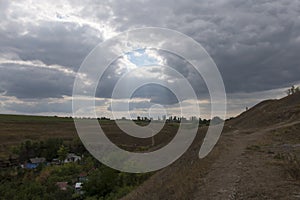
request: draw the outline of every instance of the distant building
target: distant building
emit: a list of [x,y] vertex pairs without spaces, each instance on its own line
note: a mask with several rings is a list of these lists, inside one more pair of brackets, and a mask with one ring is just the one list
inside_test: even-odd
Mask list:
[[35,157],[37,158],[32,158],[31,157],[30,162],[34,164],[38,164],[45,163],[46,162],[46,158],[42,157]]
[[58,182],[57,181],[56,186],[58,186],[60,190],[64,191],[67,190],[68,184],[67,182]]
[[37,158],[32,158],[28,160],[31,162],[26,163],[23,165],[21,166],[24,168],[29,169],[33,169],[37,168],[40,164],[46,163],[46,158],[42,157],[35,157]]
[[78,178],[78,182],[83,182],[87,181],[87,173],[83,172],[79,174]]
[[81,160],[81,157],[76,155],[77,154],[71,153],[69,153],[64,161],[64,163],[77,162]]
[[199,119],[195,116],[191,116],[193,117],[190,117],[190,121],[197,121]]
[[184,123],[188,122],[188,121],[185,117],[181,117],[180,120],[183,124]]
[[52,165],[60,165],[61,163],[61,162],[58,158],[54,158],[51,162]]
[[27,162],[24,166],[23,164],[24,168],[29,169],[34,169],[38,167],[38,164],[28,163]]

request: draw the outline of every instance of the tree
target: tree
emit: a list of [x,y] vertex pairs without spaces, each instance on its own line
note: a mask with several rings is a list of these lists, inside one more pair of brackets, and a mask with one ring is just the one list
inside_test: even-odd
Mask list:
[[47,160],[52,160],[52,159],[57,157],[57,153],[59,149],[63,143],[63,140],[59,138],[50,138],[45,141],[44,141],[42,146],[41,147],[42,155],[44,158],[45,156]]
[[298,87],[295,88],[295,93],[296,93],[300,92],[300,88]]
[[60,160],[63,161],[66,159],[69,149],[63,145],[62,144],[57,152],[57,156],[58,155]]
[[83,186],[83,190],[85,191],[87,196],[94,196],[103,197],[107,195],[113,191],[118,186],[118,171],[112,169],[105,166],[102,166],[91,173],[87,182],[85,182]]
[[296,93],[300,92],[300,88],[299,87],[295,87],[294,84],[291,88],[286,91],[286,92],[288,96],[291,95],[295,94]]

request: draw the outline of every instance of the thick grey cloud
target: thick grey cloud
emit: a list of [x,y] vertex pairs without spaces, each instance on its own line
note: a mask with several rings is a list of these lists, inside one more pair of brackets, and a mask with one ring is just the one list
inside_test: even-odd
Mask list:
[[[5,53],[11,51],[18,54],[19,57],[23,60],[40,60],[49,65],[53,64],[57,64],[70,67],[77,70],[87,53],[93,48],[95,44],[102,40],[89,33],[86,30],[87,27],[78,27],[71,23],[67,23],[47,22],[49,23],[42,24],[37,27],[33,26],[20,28],[18,24],[12,24],[8,26],[6,30],[0,32],[0,52]],[[29,33],[23,35],[19,34],[24,31]]]
[[[299,39],[300,31],[299,15],[300,7],[300,2],[296,0],[287,2],[279,1],[251,1],[243,2],[235,0],[230,1],[216,1],[212,2],[202,1],[183,1],[174,3],[173,1],[163,1],[169,6],[163,6],[160,9],[161,4],[153,2],[144,2],[143,7],[149,12],[142,12],[137,19],[134,11],[129,13],[129,8],[125,6],[126,2],[120,5],[115,7],[116,13],[127,17],[126,27],[131,26],[160,26],[174,29],[182,32],[190,36],[203,45],[215,60],[223,76],[228,93],[244,91],[251,92],[267,90],[287,86],[299,81],[298,75],[300,68],[300,59],[296,57],[300,47]],[[121,26],[122,31],[125,27]]]
[[62,98],[64,95],[69,96],[72,94],[72,89],[74,77],[68,76],[59,72],[47,69],[38,69],[31,67],[18,66],[10,65],[5,65],[0,68],[0,87],[2,91],[5,91],[5,96],[12,96],[23,99],[31,99],[35,98],[39,99],[46,98]]
[[[0,1],[0,94],[9,97],[15,97],[19,99],[35,99],[60,98],[71,95],[74,75],[53,69],[30,66],[30,62],[37,60],[47,66],[58,65],[76,72],[86,55],[100,42],[118,33],[129,29],[150,26],[170,28],[184,33],[202,44],[215,61],[223,77],[227,92],[237,99],[241,98],[237,94],[244,92],[252,93],[274,89],[283,88],[299,82],[300,64],[300,59],[298,55],[300,51],[300,4],[298,0],[285,1],[275,0],[250,1],[242,2],[238,0],[207,1],[201,0],[174,1],[170,0],[162,1],[128,1],[68,1],[57,3],[49,3],[43,0],[34,6],[29,2]],[[192,85],[200,99],[208,98],[207,89],[202,79],[189,64],[175,56],[161,51],[157,51],[165,63],[183,74]],[[100,82],[97,91],[97,96],[103,98],[110,98],[115,83],[125,71],[118,63],[114,63]],[[176,103],[172,94],[162,88],[148,87],[135,93],[135,97],[144,98],[149,98],[151,102],[167,104]],[[39,112],[50,112],[46,105],[41,103],[38,107]],[[25,112],[20,106],[14,105],[8,109]],[[21,61],[28,61],[29,65],[22,65]]]
[[150,99],[150,103],[155,104],[161,104],[166,105],[179,103],[174,93],[167,88],[159,85],[154,84],[150,84],[139,88],[139,89],[136,90],[132,97],[133,98],[148,98]]

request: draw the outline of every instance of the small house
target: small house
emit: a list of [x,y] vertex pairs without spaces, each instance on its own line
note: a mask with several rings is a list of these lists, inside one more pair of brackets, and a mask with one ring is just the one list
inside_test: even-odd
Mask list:
[[40,158],[37,157],[35,158],[31,158],[30,161],[32,164],[41,164],[46,162],[46,159],[43,157],[38,157]]
[[56,185],[59,189],[63,191],[67,190],[68,184],[67,182],[57,182]]
[[24,168],[29,169],[34,169],[38,167],[38,164],[36,164],[28,162],[29,163],[25,163]]
[[37,158],[31,158],[29,161],[31,162],[25,163],[24,167],[27,169],[33,169],[37,168],[40,164],[42,164],[46,162],[46,159],[43,157],[39,157],[41,158],[35,157]]
[[76,155],[77,154],[71,153],[69,153],[64,161],[64,163],[77,162],[81,160],[81,157]]
[[60,165],[61,163],[61,162],[58,158],[54,158],[53,160],[52,158],[51,164],[54,165]]
[[79,182],[83,182],[87,181],[87,173],[83,172],[79,174],[78,179]]

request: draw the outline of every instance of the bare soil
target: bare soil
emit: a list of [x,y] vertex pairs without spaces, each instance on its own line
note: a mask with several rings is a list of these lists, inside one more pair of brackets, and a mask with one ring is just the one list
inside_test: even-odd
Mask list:
[[200,129],[197,137],[194,143],[188,151],[178,160],[168,167],[158,172],[138,188],[122,199],[130,200],[137,199],[203,199],[251,199],[255,200],[266,199],[280,199],[285,200],[300,199],[300,93],[280,100],[270,100],[261,103],[234,119],[226,122],[222,135],[218,143],[211,153],[205,158],[201,160],[197,157],[205,132],[204,128]]

